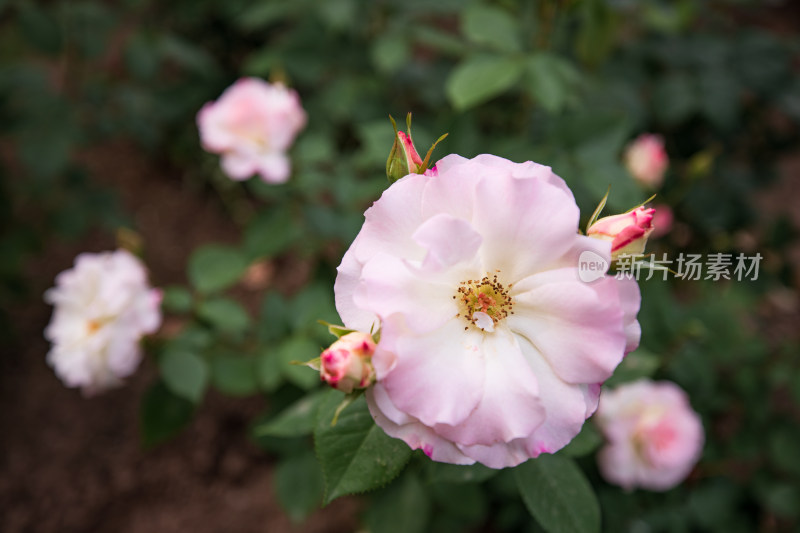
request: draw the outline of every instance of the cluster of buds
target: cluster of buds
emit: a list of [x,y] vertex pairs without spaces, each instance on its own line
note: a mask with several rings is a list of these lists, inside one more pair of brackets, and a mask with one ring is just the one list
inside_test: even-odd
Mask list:
[[323,351],[320,357],[319,366],[321,380],[326,382],[332,387],[348,394],[355,389],[364,389],[370,386],[375,380],[375,373],[371,359],[377,345],[370,334],[355,331],[345,334]]

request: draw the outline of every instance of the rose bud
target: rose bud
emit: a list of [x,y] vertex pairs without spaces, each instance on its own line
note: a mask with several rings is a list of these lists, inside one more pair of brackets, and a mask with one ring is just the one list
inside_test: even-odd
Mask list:
[[422,174],[430,176],[436,176],[436,167],[429,168],[430,157],[437,144],[447,136],[447,134],[442,135],[430,148],[424,159],[419,155],[414,145],[410,130],[411,124],[411,114],[409,113],[406,120],[408,133],[398,130],[394,119],[390,116],[391,121],[395,131],[395,137],[386,165],[386,171],[388,179],[392,183],[410,174]]
[[669,160],[664,147],[664,142],[662,136],[651,134],[643,134],[627,146],[624,158],[627,169],[635,179],[644,185],[652,189],[658,188],[663,181],[664,174],[669,164]]
[[371,361],[376,345],[371,336],[361,332],[351,332],[341,337],[322,353],[320,359],[320,378],[332,387],[349,394],[354,389],[365,389],[374,382],[375,374]]
[[613,261],[621,255],[634,255],[643,253],[648,237],[654,229],[653,220],[656,209],[650,208],[639,207],[626,213],[602,218],[598,220],[588,228],[587,236],[612,242],[611,252]]

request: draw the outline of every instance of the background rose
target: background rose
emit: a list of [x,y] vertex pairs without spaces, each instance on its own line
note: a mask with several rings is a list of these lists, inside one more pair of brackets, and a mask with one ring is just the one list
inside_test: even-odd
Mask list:
[[258,172],[265,182],[275,183],[285,182],[290,174],[290,162],[285,153],[291,145],[296,135],[306,125],[306,116],[296,92],[278,83],[271,84],[255,78],[242,78],[226,90],[217,101],[208,103],[198,112],[197,121],[203,146],[207,151],[222,154],[221,164],[224,171],[231,179],[244,180]]
[[595,419],[609,443],[598,453],[598,461],[602,474],[608,481],[628,489],[639,487],[654,490],[668,490],[684,480],[700,457],[704,439],[703,427],[699,417],[692,409],[686,393],[676,385],[668,381],[656,382],[648,380],[639,380],[602,392]]
[[518,164],[487,154],[469,160],[451,154],[437,163],[438,177],[412,174],[392,185],[366,214],[365,225],[343,259],[335,286],[337,309],[348,328],[368,330],[379,320],[382,326],[380,342],[373,358],[378,384],[368,392],[369,407],[381,428],[439,461],[458,463],[480,462],[495,468],[515,465],[543,452],[554,452],[569,442],[596,408],[599,383],[608,378],[626,351],[638,344],[638,330],[634,323],[640,297],[635,284],[623,286],[609,276],[589,285],[581,282],[577,275],[578,254],[589,249],[608,260],[611,244],[577,234],[579,211],[567,186],[549,168],[532,162]]
[[78,256],[72,269],[60,273],[56,279],[56,285],[45,293],[45,300],[55,307],[51,321],[45,331],[45,336],[53,345],[46,358],[67,387],[81,387],[87,395],[120,385],[123,378],[133,373],[141,360],[139,341],[142,336],[157,330],[161,322],[160,300],[161,292],[149,286],[144,266],[136,257],[124,250],[94,254],[85,253]]
[[650,134],[642,134],[627,146],[624,158],[627,169],[635,179],[647,187],[655,189],[661,186],[663,178],[669,164],[669,159],[664,146],[664,140],[660,135]]

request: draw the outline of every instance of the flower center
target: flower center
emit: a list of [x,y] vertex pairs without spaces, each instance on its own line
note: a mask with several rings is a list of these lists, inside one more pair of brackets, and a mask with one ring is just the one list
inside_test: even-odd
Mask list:
[[456,316],[463,316],[469,324],[489,332],[494,331],[494,326],[500,321],[513,313],[513,303],[507,291],[513,286],[509,283],[508,290],[499,282],[496,275],[488,275],[479,280],[469,280],[461,282],[453,298],[459,301],[460,313]]

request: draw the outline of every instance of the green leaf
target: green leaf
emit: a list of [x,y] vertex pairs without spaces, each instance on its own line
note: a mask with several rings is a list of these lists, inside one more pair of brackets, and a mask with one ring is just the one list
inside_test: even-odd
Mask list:
[[288,381],[303,389],[308,390],[318,385],[320,381],[319,372],[301,364],[294,363],[304,363],[319,356],[321,350],[318,345],[306,338],[302,337],[294,337],[285,341],[279,346],[277,351],[281,366],[281,372]]
[[516,468],[514,472],[519,490],[526,507],[544,529],[550,533],[588,533],[599,532],[601,522],[599,505],[590,485],[581,471],[572,460],[557,456],[544,454],[537,458],[530,460]]
[[512,58],[500,56],[479,55],[471,57],[460,63],[451,73],[446,83],[446,91],[448,98],[456,109],[463,110],[472,107],[490,99],[504,92],[513,86],[521,77],[523,70],[523,63],[519,60]]
[[480,523],[485,519],[487,511],[487,499],[479,485],[472,483],[436,483],[431,486],[435,501],[449,514],[456,516],[474,524]]
[[250,324],[250,318],[246,310],[237,302],[227,298],[219,298],[209,299],[201,303],[198,307],[197,312],[197,316],[211,324],[213,327],[221,331],[231,333],[238,333],[248,328]]
[[325,505],[340,496],[368,491],[384,485],[398,475],[411,456],[411,450],[404,442],[390,437],[374,423],[366,404],[366,399],[362,396],[341,413],[336,426],[331,426],[332,418],[343,397],[339,391],[330,391],[321,406],[314,434],[316,452],[322,466],[325,482]]
[[294,523],[301,522],[320,506],[322,500],[324,484],[319,464],[314,454],[309,451],[299,455],[295,455],[281,461],[275,469],[274,483],[278,500]]
[[563,109],[572,96],[571,89],[579,77],[578,73],[572,65],[559,57],[545,52],[538,52],[527,59],[526,67],[525,85],[531,97],[550,113],[555,113]]
[[459,465],[427,461],[425,468],[428,481],[432,483],[478,483],[486,480],[497,474],[498,470],[490,468],[478,463],[471,465]]
[[286,311],[288,304],[284,297],[279,293],[273,290],[269,290],[264,297],[256,330],[260,342],[265,345],[274,343],[282,339],[288,332],[290,328],[288,313]]
[[616,369],[611,377],[603,385],[613,387],[618,385],[638,379],[651,377],[659,369],[661,362],[660,357],[642,348],[640,348],[635,351],[628,354]]
[[254,434],[258,437],[297,437],[313,433],[319,407],[329,392],[326,388],[303,397],[294,403],[272,419],[254,428]]
[[426,488],[413,472],[408,472],[384,490],[376,494],[365,514],[365,520],[369,530],[373,533],[421,533],[425,531],[431,514],[431,499]]
[[178,313],[185,313],[191,310],[193,303],[193,298],[191,292],[183,286],[171,286],[164,289],[162,305],[166,311]]
[[193,403],[172,393],[163,382],[159,381],[152,385],[147,391],[143,397],[140,414],[140,430],[142,441],[145,447],[151,447],[170,438],[184,428],[191,421],[194,411]]
[[273,257],[284,251],[294,242],[302,236],[302,227],[294,221],[288,206],[283,208],[271,209],[261,214],[248,224],[244,234],[244,247],[246,255],[252,260],[265,257]]
[[208,348],[213,340],[213,334],[205,327],[197,323],[189,323],[178,335],[169,341],[170,347],[180,347],[186,350],[194,352],[199,352]]
[[173,393],[194,403],[198,403],[202,398],[207,386],[209,378],[209,369],[205,360],[191,352],[179,348],[177,349],[168,349],[160,359],[160,366],[162,377],[165,383]]
[[254,359],[246,357],[225,355],[215,357],[212,361],[211,367],[212,371],[211,376],[212,382],[217,389],[226,394],[233,396],[245,396],[253,394],[258,391],[258,384],[255,369]]
[[468,6],[462,16],[461,30],[468,40],[479,45],[484,45],[495,50],[503,52],[518,52],[521,48],[519,23],[505,10],[492,6],[476,3]]
[[386,73],[391,73],[396,71],[405,65],[409,60],[411,53],[407,37],[401,34],[384,34],[378,36],[375,40],[371,50],[371,58],[373,63],[379,71]]
[[262,349],[257,357],[256,364],[257,379],[262,389],[267,392],[272,392],[276,391],[283,381],[283,375],[281,371],[281,361],[276,351],[272,350]]
[[188,276],[191,283],[199,292],[206,293],[219,291],[232,285],[241,277],[248,265],[244,256],[236,248],[220,245],[205,245],[195,250],[189,259],[188,266]]
[[672,73],[663,78],[654,88],[652,104],[657,117],[667,125],[675,125],[687,119],[697,109],[698,103],[697,97],[699,93],[693,80],[684,74]]
[[327,346],[331,343],[331,339],[325,329],[319,326],[318,320],[329,322],[339,321],[339,317],[335,307],[333,292],[330,287],[320,282],[315,282],[307,286],[293,298],[288,307],[288,312],[285,308],[281,311],[287,314],[290,321],[289,327],[294,330],[295,334],[303,334],[317,342],[316,350],[321,351],[319,346]]
[[17,22],[22,34],[28,41],[32,45],[43,52],[54,55],[60,51],[62,46],[62,34],[60,25],[49,9],[34,5],[32,2],[19,2]]
[[579,457],[587,455],[596,450],[603,442],[603,438],[592,423],[585,423],[579,434],[566,446],[556,453],[568,457]]

